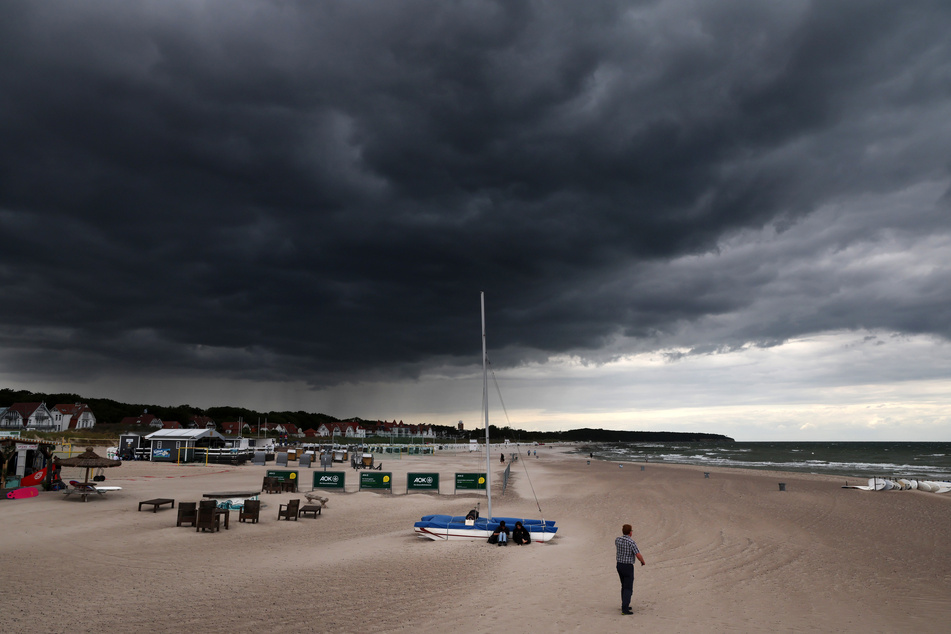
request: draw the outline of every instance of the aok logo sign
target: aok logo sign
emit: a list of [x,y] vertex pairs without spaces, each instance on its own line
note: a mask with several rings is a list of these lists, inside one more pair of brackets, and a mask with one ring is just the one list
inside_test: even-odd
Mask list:
[[433,480],[434,479],[430,476],[431,477],[416,477],[413,482],[415,484],[432,484]]
[[325,476],[321,476],[319,480],[319,482],[323,483],[326,482],[331,482],[335,483],[339,480],[339,476],[334,475],[332,476],[329,475]]

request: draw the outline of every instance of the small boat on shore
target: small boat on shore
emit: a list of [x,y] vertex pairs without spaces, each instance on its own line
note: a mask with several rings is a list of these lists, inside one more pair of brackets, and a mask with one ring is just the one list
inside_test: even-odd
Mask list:
[[430,515],[422,517],[413,527],[418,536],[436,540],[457,540],[488,539],[503,521],[510,530],[517,522],[521,522],[528,531],[532,541],[543,542],[551,540],[557,531],[555,521],[506,517],[480,518],[473,520],[467,520],[466,516]]
[[551,540],[557,531],[554,520],[496,517],[492,516],[491,477],[491,467],[489,435],[487,355],[485,325],[484,292],[481,296],[483,383],[483,404],[485,432],[487,517],[481,518],[476,510],[465,516],[454,516],[437,514],[424,516],[414,524],[414,531],[418,537],[434,540],[487,540],[503,521],[510,530],[515,527],[516,522],[521,522],[533,541],[542,542]]

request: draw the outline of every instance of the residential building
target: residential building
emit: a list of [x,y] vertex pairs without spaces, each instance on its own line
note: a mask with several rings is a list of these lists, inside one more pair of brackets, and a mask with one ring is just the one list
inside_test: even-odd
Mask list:
[[245,433],[251,434],[251,426],[247,423],[239,421],[235,422],[226,422],[221,424],[221,433],[234,436],[242,435]]
[[363,438],[366,438],[366,430],[362,427],[354,423],[343,422],[339,423],[323,424],[316,430],[317,435],[323,437]]
[[96,418],[92,411],[87,404],[79,403],[73,404],[58,404],[54,406],[51,412],[57,431],[61,431],[83,429],[90,429],[94,427],[96,423]]
[[189,428],[206,429],[217,429],[217,425],[213,419],[207,416],[197,416],[192,416],[191,420],[188,426]]
[[28,429],[40,431],[56,431],[56,425],[52,415],[45,403],[13,403],[0,417],[0,429],[9,430],[23,430]]
[[119,424],[127,427],[138,426],[158,427],[160,430],[163,426],[161,419],[151,414],[145,412],[137,417],[126,417],[121,420]]

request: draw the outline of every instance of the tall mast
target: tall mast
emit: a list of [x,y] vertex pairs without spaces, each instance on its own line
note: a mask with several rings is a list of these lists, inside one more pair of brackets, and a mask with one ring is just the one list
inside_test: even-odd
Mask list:
[[489,436],[488,392],[487,387],[487,354],[484,299],[484,292],[480,292],[481,306],[482,332],[483,383],[483,403],[485,434],[486,476],[487,509],[488,519],[492,519],[491,475],[491,466]]

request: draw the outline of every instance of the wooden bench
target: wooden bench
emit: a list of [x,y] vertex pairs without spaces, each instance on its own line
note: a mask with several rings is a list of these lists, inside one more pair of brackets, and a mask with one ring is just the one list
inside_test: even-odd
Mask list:
[[321,513],[322,505],[306,505],[301,507],[299,511],[298,516],[306,516],[307,513],[311,513],[313,518],[314,518]]
[[154,514],[162,505],[168,504],[174,509],[174,499],[164,498],[157,498],[140,502],[137,509],[141,512],[143,505],[152,505]]

